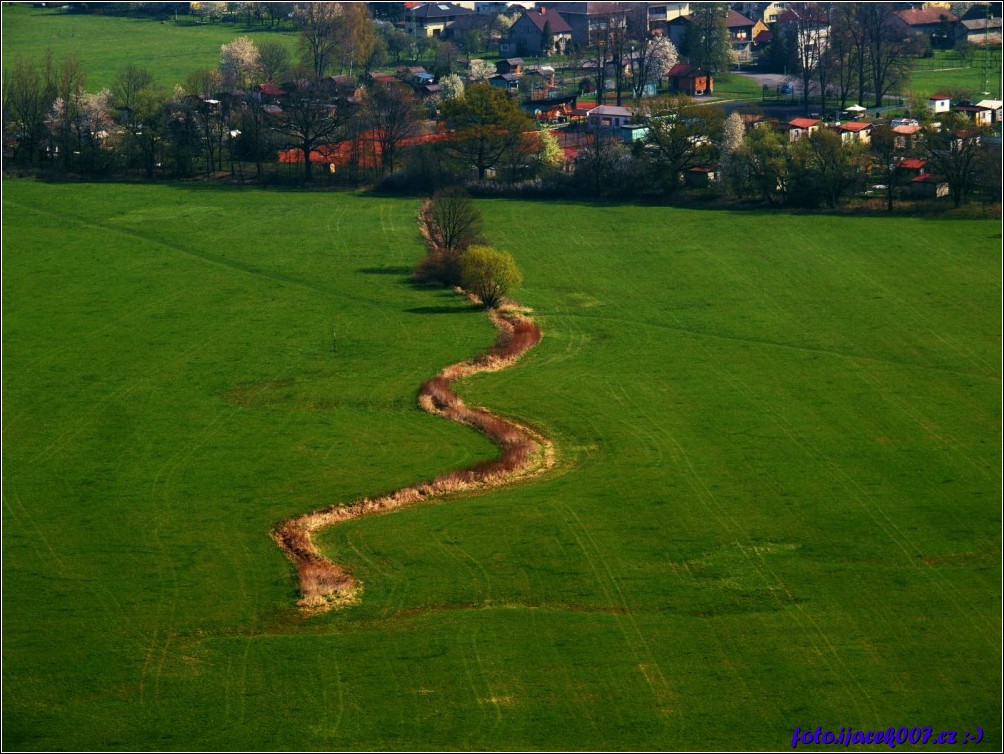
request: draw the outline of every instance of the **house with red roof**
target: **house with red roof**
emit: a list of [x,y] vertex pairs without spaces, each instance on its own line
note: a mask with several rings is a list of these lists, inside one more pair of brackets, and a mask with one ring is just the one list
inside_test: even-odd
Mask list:
[[927,100],[927,106],[930,111],[936,114],[950,111],[951,96],[947,94],[931,94]]
[[689,188],[706,188],[711,186],[719,180],[719,172],[717,168],[709,166],[696,166],[688,169],[684,174],[685,185]]
[[927,172],[928,164],[926,160],[914,158],[903,158],[896,163],[896,171],[905,178],[912,181],[915,178]]
[[894,136],[894,149],[903,151],[911,149],[917,140],[920,138],[921,128],[919,124],[893,125],[890,130]]
[[852,121],[836,124],[835,129],[840,136],[842,143],[846,145],[852,143],[869,144],[871,140],[871,132],[873,124],[868,122]]
[[793,142],[805,136],[810,136],[818,130],[822,122],[818,119],[799,117],[790,120],[786,123],[789,127],[788,132],[789,140]]
[[539,56],[563,55],[572,44],[572,28],[557,10],[542,8],[525,10],[510,28],[506,39],[500,43],[500,53],[504,55],[516,55]]
[[939,198],[949,195],[949,185],[946,178],[926,172],[913,178],[910,183],[913,196],[917,198]]
[[287,92],[271,82],[266,82],[259,85],[259,90],[261,94],[267,97],[277,98],[285,96]]

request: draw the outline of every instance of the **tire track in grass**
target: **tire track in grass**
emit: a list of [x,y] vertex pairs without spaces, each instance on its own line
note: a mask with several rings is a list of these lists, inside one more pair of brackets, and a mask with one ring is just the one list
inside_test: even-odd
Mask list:
[[498,371],[512,365],[541,340],[541,329],[515,307],[499,311],[492,310],[488,315],[500,333],[495,344],[481,356],[447,366],[419,387],[419,406],[429,412],[475,428],[499,445],[503,453],[499,458],[478,463],[465,469],[444,474],[431,481],[405,487],[375,498],[363,498],[348,505],[338,503],[283,522],[273,528],[271,536],[297,569],[300,588],[299,606],[307,614],[323,612],[337,606],[351,604],[358,600],[360,588],[358,581],[340,566],[323,556],[314,544],[313,535],[321,529],[345,521],[386,512],[450,494],[496,488],[541,473],[554,465],[555,454],[552,442],[530,428],[480,408],[469,408],[452,389],[453,381],[479,373]]

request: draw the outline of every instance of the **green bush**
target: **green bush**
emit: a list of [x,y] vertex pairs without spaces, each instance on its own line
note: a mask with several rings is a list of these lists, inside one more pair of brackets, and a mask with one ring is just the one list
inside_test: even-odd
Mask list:
[[460,269],[464,288],[478,296],[484,305],[489,308],[495,308],[500,304],[507,294],[522,282],[522,275],[511,254],[483,245],[471,245],[460,257]]

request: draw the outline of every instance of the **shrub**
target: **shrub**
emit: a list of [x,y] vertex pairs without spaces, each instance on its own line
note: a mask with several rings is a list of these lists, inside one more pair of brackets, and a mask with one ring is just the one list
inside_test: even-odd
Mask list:
[[422,213],[423,232],[430,250],[420,262],[413,273],[415,279],[428,282],[438,282],[451,286],[461,284],[460,255],[472,244],[483,241],[481,230],[482,221],[480,212],[467,193],[461,187],[452,187],[437,192]]
[[463,188],[451,187],[437,192],[433,197],[430,213],[431,229],[435,243],[446,251],[461,253],[470,245],[481,242],[482,217],[480,211]]
[[476,295],[486,307],[496,308],[510,291],[522,282],[522,276],[511,254],[483,245],[472,245],[460,256],[460,272],[465,289]]

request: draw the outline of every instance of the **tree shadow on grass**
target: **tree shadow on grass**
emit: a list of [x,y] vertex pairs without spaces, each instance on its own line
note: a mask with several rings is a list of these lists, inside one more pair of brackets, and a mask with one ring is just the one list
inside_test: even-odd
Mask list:
[[468,304],[459,306],[427,306],[410,308],[403,310],[407,313],[424,314],[468,314],[476,311],[480,311],[483,307]]
[[410,275],[412,268],[404,266],[387,266],[381,267],[358,268],[356,272],[369,275]]

